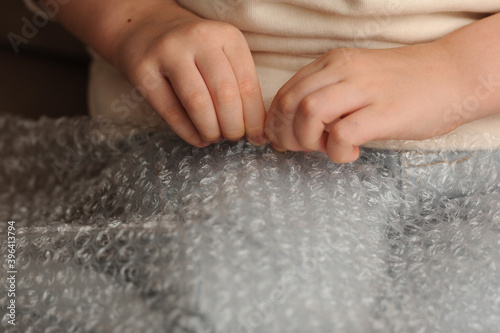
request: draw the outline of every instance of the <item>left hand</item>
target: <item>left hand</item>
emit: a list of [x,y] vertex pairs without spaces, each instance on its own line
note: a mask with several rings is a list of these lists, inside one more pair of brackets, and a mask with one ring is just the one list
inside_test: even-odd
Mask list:
[[327,153],[331,160],[338,163],[347,163],[359,158],[359,146],[373,140],[405,139],[420,140],[447,133],[464,123],[478,117],[472,112],[455,112],[454,106],[461,105],[466,98],[474,93],[474,79],[464,73],[453,60],[449,51],[437,42],[384,50],[338,49],[329,52],[302,69],[280,89],[272,104],[266,120],[266,135],[277,150],[316,151]]

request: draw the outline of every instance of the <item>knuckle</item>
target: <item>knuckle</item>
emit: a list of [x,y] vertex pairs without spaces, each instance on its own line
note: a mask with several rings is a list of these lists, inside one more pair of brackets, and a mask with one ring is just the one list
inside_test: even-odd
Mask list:
[[219,26],[220,31],[224,34],[224,36],[235,38],[244,38],[243,35],[239,29],[232,25],[228,23],[222,22],[217,22],[217,23]]
[[319,102],[317,98],[313,96],[309,95],[310,96],[307,96],[300,102],[299,107],[300,112],[305,116],[309,118],[309,117],[313,117],[317,112],[319,104]]
[[125,72],[128,73],[127,78],[134,84],[141,84],[145,77],[154,72],[154,62],[150,60],[150,57],[144,56],[145,57],[140,57],[134,60],[133,64],[128,68],[125,69]]
[[335,64],[338,60],[339,59],[339,55],[345,54],[345,53],[344,49],[333,49],[335,50],[331,50],[324,54],[321,59],[326,66]]
[[194,112],[208,108],[212,103],[212,101],[209,95],[206,91],[200,90],[194,90],[196,91],[191,92],[187,98],[186,102],[186,108],[192,112]]
[[220,22],[219,25],[223,31],[227,32],[228,33],[233,33],[240,30],[237,29],[237,28],[232,25],[228,23]]
[[328,51],[324,56],[326,66],[339,65],[346,65],[353,62],[359,62],[360,58],[360,50],[355,48],[350,48],[344,47],[342,48],[336,49]]
[[334,141],[340,143],[344,143],[349,141],[350,133],[346,126],[343,126],[341,121],[333,126],[330,132],[330,136],[332,137]]
[[293,118],[294,112],[295,98],[291,93],[285,93],[278,97],[277,103],[278,107],[278,114],[282,115],[285,119],[288,119]]
[[171,107],[164,109],[161,113],[162,118],[166,121],[168,125],[174,127],[179,124],[183,122],[183,118],[181,115],[178,111],[176,107]]
[[197,40],[212,40],[218,36],[223,36],[224,39],[231,38],[243,38],[243,34],[235,27],[229,23],[219,22],[200,21],[196,21],[186,25],[184,28],[184,37],[193,38]]
[[257,94],[258,90],[258,86],[255,82],[255,81],[250,78],[246,78],[239,81],[238,84],[239,89],[241,97],[244,99],[251,98],[253,97]]
[[163,59],[176,60],[179,56],[179,52],[184,52],[181,48],[184,44],[182,39],[177,34],[173,33],[168,33],[158,38],[158,39],[154,44],[150,46],[147,52],[152,58],[157,59],[158,54],[165,58]]
[[152,65],[152,61],[150,61],[150,57],[149,56],[146,56],[138,58],[135,61],[134,66],[137,70],[135,71],[139,72],[143,72],[149,70]]
[[278,105],[279,106],[283,105],[282,104],[282,99],[286,96],[287,92],[287,91],[282,88],[276,93],[275,98],[274,98]]
[[194,37],[200,37],[202,38],[208,35],[210,35],[211,30],[212,30],[211,26],[208,22],[202,21],[196,21],[185,25],[184,28],[184,34],[185,36]]
[[217,90],[217,95],[220,102],[224,103],[228,103],[233,102],[238,99],[239,99],[239,91],[233,84],[229,83],[222,83]]
[[347,48],[336,48],[338,49],[333,49],[326,52],[322,57],[323,59],[327,59],[331,57],[336,57],[339,53],[341,54],[345,52],[346,52]]
[[157,51],[164,52],[172,52],[170,51],[176,47],[174,46],[178,45],[178,42],[177,37],[173,34],[165,34],[159,38],[154,48],[153,46],[151,50],[153,52],[159,52]]
[[357,53],[358,55],[358,49],[354,48],[344,47],[339,48],[334,50],[331,50],[329,53],[336,56],[346,56],[344,55],[355,56]]

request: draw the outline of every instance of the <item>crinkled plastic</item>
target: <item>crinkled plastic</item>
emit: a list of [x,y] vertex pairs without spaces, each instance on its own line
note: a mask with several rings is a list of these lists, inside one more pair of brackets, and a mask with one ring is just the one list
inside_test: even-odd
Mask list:
[[[269,147],[255,147],[243,141],[236,143],[222,142],[205,149],[192,148],[163,129],[119,129],[105,123],[93,123],[87,118],[31,121],[3,115],[0,119],[0,220],[2,254],[7,255],[7,221],[16,221],[16,326],[9,325],[6,318],[7,294],[0,293],[1,327],[8,332],[434,332],[498,332],[500,325],[500,157],[497,151],[437,153],[428,157],[425,153],[364,150],[358,162],[338,166],[319,153],[277,153]],[[8,268],[4,257],[0,281],[5,281]]]

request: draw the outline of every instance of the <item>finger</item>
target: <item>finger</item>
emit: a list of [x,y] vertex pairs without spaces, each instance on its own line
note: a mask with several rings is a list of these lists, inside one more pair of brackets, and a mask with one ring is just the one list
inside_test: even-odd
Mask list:
[[196,128],[187,114],[172,88],[168,81],[162,76],[160,76],[154,79],[154,84],[143,83],[139,86],[147,87],[147,100],[151,105],[165,121],[174,132],[185,141],[190,144],[199,147],[205,147],[209,145],[209,143],[203,140],[200,136]]
[[303,149],[293,136],[293,122],[295,115],[295,110],[290,109],[282,111],[272,104],[266,121],[265,133],[273,145],[279,150],[286,150],[299,151]]
[[252,56],[248,47],[245,42],[245,46],[236,46],[228,45],[224,47],[224,51],[234,72],[239,89],[243,109],[243,113],[245,128],[245,133],[248,140],[252,143],[258,145],[262,145],[266,143],[267,139],[264,132],[264,124],[266,117],[266,113],[261,90]]
[[220,139],[221,133],[215,109],[212,98],[203,78],[195,64],[193,58],[193,62],[184,62],[173,65],[174,70],[169,71],[168,79],[174,91],[187,113],[187,114],[199,133],[201,138],[207,142],[214,142]]
[[215,109],[220,129],[223,137],[229,140],[237,140],[244,136],[245,132],[245,128],[242,107],[242,103],[238,86],[233,70],[226,56],[221,49],[209,55],[202,55],[194,59],[196,64],[210,93]]
[[305,66],[301,69],[281,87],[280,92],[282,93],[286,93],[298,83],[304,79],[310,76],[315,73],[322,71],[325,68],[326,64],[323,57],[320,57]]
[[368,100],[364,93],[352,84],[344,81],[337,84],[327,86],[312,93],[304,98],[299,105],[296,116],[294,120],[294,134],[299,144],[303,147],[311,150],[320,151],[326,151],[324,131],[329,132],[333,122],[341,120],[340,118],[364,107],[368,105]]
[[[283,111],[290,109],[287,107],[283,107],[283,105],[294,104],[294,102],[287,102],[287,98],[293,99],[293,97],[288,97],[289,90],[302,80],[306,78],[310,75],[321,70],[324,66],[317,59],[297,72],[294,76],[281,87],[272,102],[266,117],[264,128],[266,136],[276,149],[282,151],[286,150],[279,143],[281,137],[286,128],[289,127],[294,117],[294,112],[287,113]],[[298,143],[295,143],[298,148]]]
[[398,120],[387,116],[384,112],[372,105],[351,114],[339,121],[331,128],[327,144],[327,154],[332,161],[339,163],[347,163],[356,160],[359,156],[359,146],[373,140],[387,139],[397,137],[396,131],[400,130],[401,126],[398,125]]
[[[280,145],[290,150],[298,150],[311,149],[311,144],[307,147],[303,146],[297,139],[294,127],[298,122],[296,121],[297,113],[300,111],[301,107],[307,112],[314,110],[322,105],[327,108],[329,100],[323,99],[309,98],[309,96],[313,96],[316,91],[324,89],[329,89],[339,82],[339,77],[336,75],[324,70],[313,73],[302,80],[298,82],[285,93],[279,92],[272,105],[271,109],[274,119],[274,124],[280,124],[281,128],[275,128],[273,132],[273,136]],[[318,105],[311,105],[311,101]]]

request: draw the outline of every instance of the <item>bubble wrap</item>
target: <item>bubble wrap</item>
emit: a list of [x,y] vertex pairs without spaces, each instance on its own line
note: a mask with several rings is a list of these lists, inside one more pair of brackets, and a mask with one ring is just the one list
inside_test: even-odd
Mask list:
[[[0,235],[2,255],[6,255],[7,220],[16,220],[17,244],[16,326],[8,325],[6,315],[7,295],[0,293],[1,332],[223,332],[499,332],[500,320],[500,158],[498,152],[483,152],[473,159],[457,151],[454,162],[421,161],[423,154],[364,150],[358,162],[338,166],[319,153],[277,153],[269,147],[254,147],[243,140],[236,143],[222,142],[205,149],[192,148],[162,129],[115,129],[91,122],[88,118],[31,121],[3,115],[0,119]],[[6,259],[2,257],[1,282],[6,280]]]

